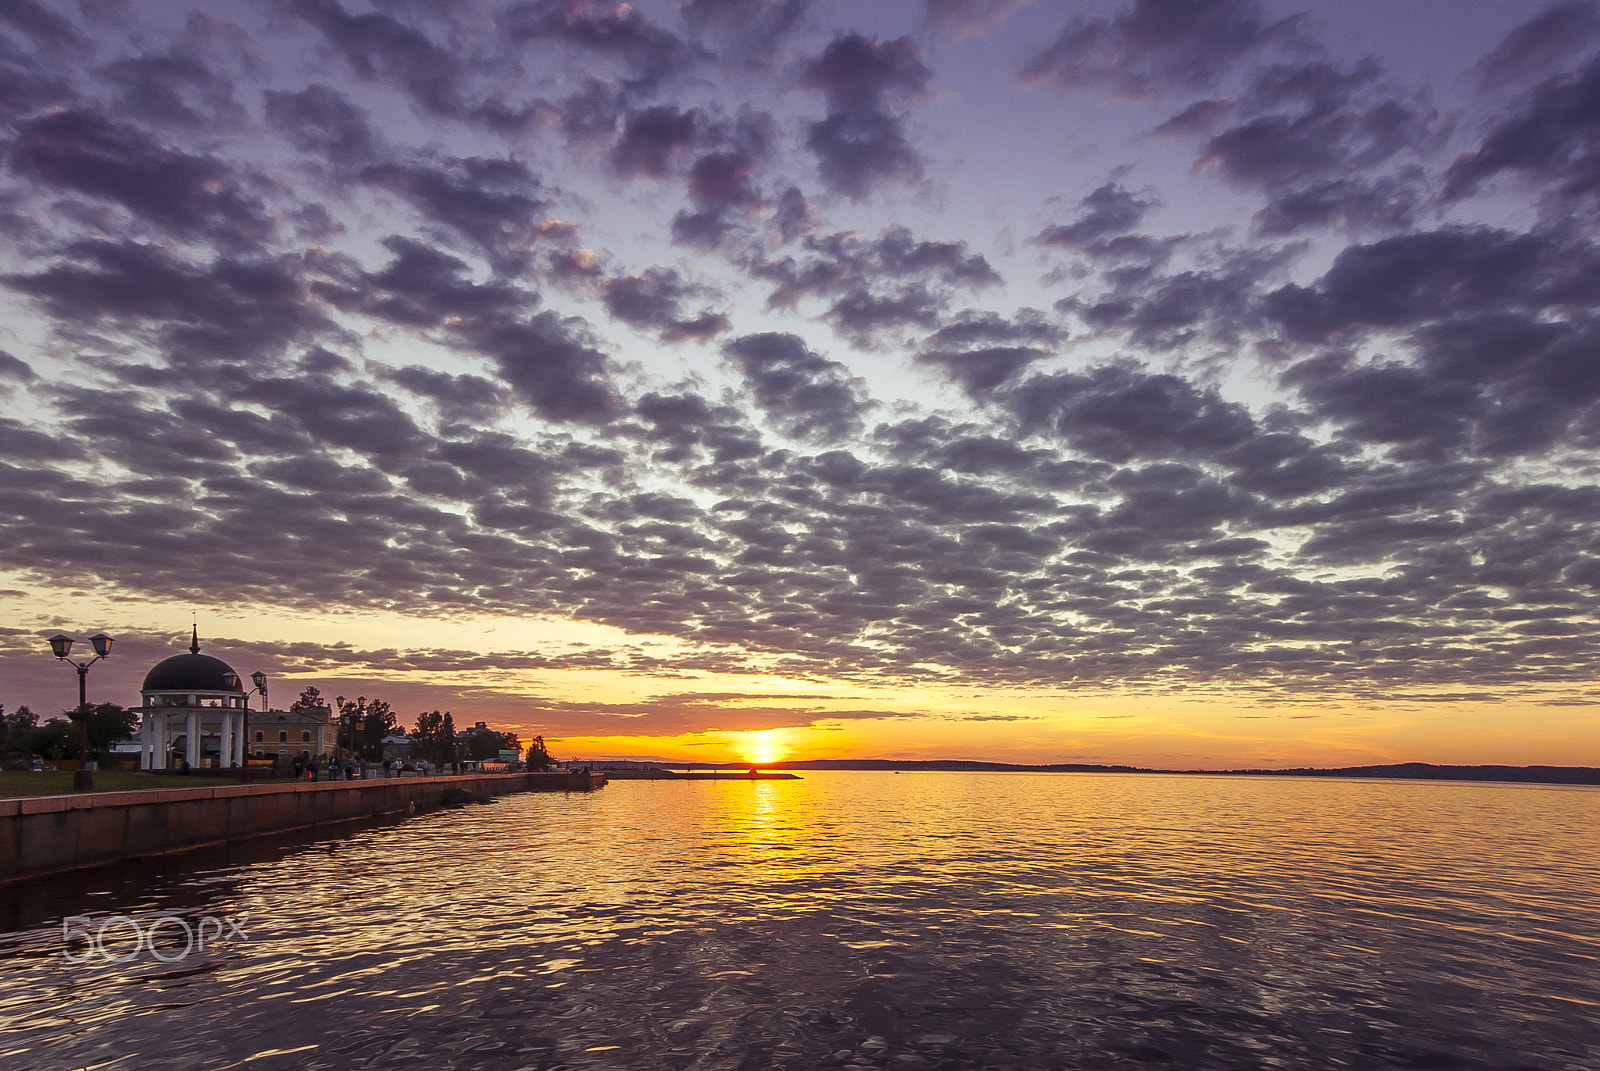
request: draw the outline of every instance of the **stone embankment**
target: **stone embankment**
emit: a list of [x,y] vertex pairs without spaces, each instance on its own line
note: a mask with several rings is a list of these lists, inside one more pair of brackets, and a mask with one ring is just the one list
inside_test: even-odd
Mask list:
[[518,791],[591,791],[607,784],[603,773],[521,773],[280,784],[250,784],[0,799],[0,882],[142,856],[165,854],[256,836],[459,803]]

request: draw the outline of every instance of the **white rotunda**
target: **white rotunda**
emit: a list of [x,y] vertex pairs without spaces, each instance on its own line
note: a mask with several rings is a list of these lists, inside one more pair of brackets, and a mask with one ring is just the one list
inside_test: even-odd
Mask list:
[[140,768],[145,769],[169,769],[186,761],[189,767],[213,766],[232,767],[245,765],[247,718],[247,694],[237,673],[221,659],[201,654],[196,626],[188,654],[175,655],[158,663],[148,672],[141,687]]

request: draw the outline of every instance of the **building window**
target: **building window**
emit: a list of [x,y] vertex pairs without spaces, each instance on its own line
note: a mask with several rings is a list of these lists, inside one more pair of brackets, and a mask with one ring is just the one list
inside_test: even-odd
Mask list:
[[264,731],[256,731],[254,739],[256,743],[260,743],[264,742]]
[[302,730],[302,742],[311,742],[311,734],[309,730]]
[[287,731],[280,731],[279,736],[279,743],[286,743],[288,740],[288,736]]

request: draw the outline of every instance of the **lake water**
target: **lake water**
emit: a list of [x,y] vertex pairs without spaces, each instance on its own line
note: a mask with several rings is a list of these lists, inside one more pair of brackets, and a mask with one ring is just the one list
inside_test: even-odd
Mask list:
[[[281,838],[0,889],[0,1068],[808,1068],[1600,1068],[1600,789],[1574,787],[1143,775],[817,772],[790,782],[617,782],[594,794],[530,794],[310,837]],[[212,918],[211,943],[186,955],[180,919],[196,930]],[[100,948],[61,938],[64,916],[74,928],[105,931]],[[133,926],[156,930],[155,951],[134,949]],[[226,916],[245,930],[216,941]]]

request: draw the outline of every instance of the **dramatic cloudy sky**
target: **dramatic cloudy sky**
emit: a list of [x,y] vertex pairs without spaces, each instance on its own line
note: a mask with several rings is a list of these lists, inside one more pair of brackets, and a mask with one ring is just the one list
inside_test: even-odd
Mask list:
[[882,0],[647,0],[633,5],[564,0],[6,0],[0,17],[0,702],[56,712],[76,699],[73,673],[48,658],[43,636],[111,631],[119,647],[89,678],[95,698],[135,703],[142,672],[199,626],[208,651],[270,676],[280,705],[303,687],[387,697],[407,718],[434,706],[559,738],[558,754],[948,756],[1206,766],[1418,760],[1600,763],[1600,491],[1595,487],[1600,418],[1600,7],[1487,0]]

